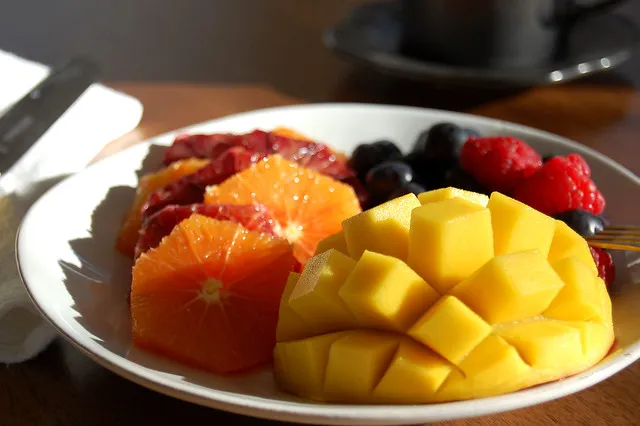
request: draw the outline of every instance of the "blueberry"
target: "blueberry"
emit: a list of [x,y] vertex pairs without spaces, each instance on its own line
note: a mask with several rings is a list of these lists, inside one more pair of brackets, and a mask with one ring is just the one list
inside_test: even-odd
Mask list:
[[591,213],[580,209],[566,211],[555,215],[553,217],[566,223],[571,228],[579,234],[584,237],[592,236],[596,233],[604,228],[604,222],[602,218]]
[[490,195],[490,191],[484,187],[479,183],[469,174],[459,167],[455,167],[447,171],[445,179],[445,186],[449,187],[449,186],[465,190],[471,191],[488,195]]
[[361,144],[356,147],[350,159],[350,166],[360,178],[363,180],[370,169],[384,161],[399,159],[402,155],[399,149],[392,141],[382,140],[369,144]]
[[[414,152],[422,152],[426,160],[436,160],[441,163],[449,166],[454,165],[457,161],[462,147],[470,135],[469,131],[452,123],[442,122],[435,125],[420,135],[414,146]],[[474,134],[478,134],[474,130],[470,130]]]
[[411,182],[413,178],[413,173],[411,167],[407,164],[401,161],[396,160],[394,161],[386,161],[374,167],[367,173],[366,178],[367,188],[374,198],[385,198],[392,192],[398,188]]
[[397,145],[392,142],[388,140],[381,140],[373,143],[373,145],[377,147],[383,156],[383,160],[389,161],[398,159],[402,157],[402,154],[400,150]]
[[401,186],[393,191],[389,196],[388,199],[389,200],[411,193],[417,195],[421,193],[426,191],[425,187],[415,182],[411,182],[407,184],[402,186]]
[[413,177],[412,181],[419,183],[425,186],[428,185],[430,180],[429,171],[430,168],[428,163],[424,159],[420,153],[412,152],[403,157],[401,160],[410,166],[413,172]]

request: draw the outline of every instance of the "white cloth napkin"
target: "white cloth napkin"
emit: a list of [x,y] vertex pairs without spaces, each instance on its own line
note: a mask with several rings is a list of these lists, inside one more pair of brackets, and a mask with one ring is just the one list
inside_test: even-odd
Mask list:
[[[142,106],[137,99],[98,84],[92,84],[37,142],[8,172],[0,177],[0,363],[11,363],[25,361],[35,356],[53,340],[56,334],[53,329],[39,314],[29,297],[18,275],[15,257],[15,237],[20,221],[30,206],[45,190],[63,177],[83,169],[107,143],[132,130],[138,125],[142,115]],[[0,113],[22,97],[50,72],[48,67],[0,50]]]

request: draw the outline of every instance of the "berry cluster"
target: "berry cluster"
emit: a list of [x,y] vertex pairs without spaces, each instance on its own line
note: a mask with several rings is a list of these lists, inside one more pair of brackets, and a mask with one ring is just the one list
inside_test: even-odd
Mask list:
[[[416,193],[450,186],[486,194],[496,191],[506,194],[548,215],[565,222],[582,236],[588,236],[602,229],[604,225],[601,215],[606,207],[605,199],[592,179],[590,167],[579,154],[542,156],[526,142],[511,136],[482,136],[478,131],[445,122],[435,124],[420,134],[411,152],[404,156],[393,142],[386,140],[361,144],[355,150],[349,161],[349,165],[369,194],[368,208],[407,193]],[[592,252],[603,278],[610,285],[615,275],[610,254],[605,251],[597,249]]]

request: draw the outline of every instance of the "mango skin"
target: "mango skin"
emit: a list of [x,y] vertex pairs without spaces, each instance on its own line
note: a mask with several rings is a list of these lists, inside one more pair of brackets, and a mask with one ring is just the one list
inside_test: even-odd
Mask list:
[[[606,287],[598,276],[585,241],[566,226],[503,195],[473,196],[450,189],[420,193],[420,206],[410,196],[391,208],[404,217],[395,218],[392,235],[401,236],[407,247],[379,253],[374,247],[384,247],[386,223],[377,228],[376,215],[361,216],[359,220],[370,230],[363,241],[354,243],[363,250],[340,252],[340,238],[330,238],[326,250],[313,257],[299,276],[292,272],[281,302],[277,341],[274,353],[274,377],[282,389],[295,395],[324,402],[376,404],[418,404],[454,401],[499,395],[570,376],[586,370],[606,356],[614,340],[611,303]],[[490,224],[490,232],[459,231],[461,243],[465,232],[491,240],[490,249],[473,250],[475,266],[454,280],[447,276],[447,268],[420,265],[415,259],[428,263],[430,256],[411,256],[412,247],[434,253],[435,262],[446,252],[460,264],[465,258],[438,235],[439,229],[455,229],[469,215],[480,225]],[[419,231],[412,246],[412,215],[421,216],[434,232]],[[456,268],[455,260],[448,270]],[[347,246],[349,234],[344,233]],[[351,232],[352,239],[360,234]]]

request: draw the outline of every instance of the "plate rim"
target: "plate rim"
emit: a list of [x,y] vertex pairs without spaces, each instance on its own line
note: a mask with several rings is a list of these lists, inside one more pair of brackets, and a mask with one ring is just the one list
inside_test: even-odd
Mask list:
[[[584,72],[579,69],[581,63],[559,64],[552,70],[539,72],[525,73],[527,67],[518,67],[520,73],[504,70],[470,66],[455,66],[433,60],[422,60],[399,54],[374,50],[361,50],[353,49],[341,42],[337,34],[342,29],[350,25],[350,19],[358,12],[365,8],[384,7],[394,7],[395,0],[381,0],[374,2],[355,6],[334,24],[323,31],[321,39],[325,46],[346,61],[371,67],[382,73],[413,80],[421,80],[432,79],[470,84],[484,83],[499,86],[521,87],[555,85],[565,83],[619,67],[629,60],[638,49],[640,41],[640,28],[625,16],[618,13],[609,13],[608,19],[616,19],[627,27],[630,36],[635,36],[636,42],[633,46],[619,47],[602,57],[587,60],[588,71]],[[559,80],[552,78],[555,72],[561,72],[564,77]],[[600,62],[605,58],[610,62],[606,66]]]
[[[484,398],[435,404],[405,405],[357,405],[323,404],[311,402],[290,402],[219,391],[214,388],[207,388],[205,392],[218,392],[217,396],[203,393],[193,388],[191,384],[162,377],[146,371],[135,371],[139,364],[98,345],[94,341],[84,342],[74,337],[72,327],[58,324],[28,283],[29,272],[25,270],[21,258],[24,226],[36,212],[39,204],[54,193],[58,187],[72,184],[86,172],[104,167],[135,150],[150,147],[154,142],[213,124],[262,114],[277,113],[298,109],[307,110],[308,115],[319,109],[372,110],[405,112],[463,118],[491,124],[537,135],[565,147],[590,154],[640,186],[640,177],[612,159],[587,146],[553,133],[512,122],[473,114],[419,107],[383,104],[327,102],[270,107],[233,114],[193,124],[152,137],[91,164],[84,169],[67,177],[49,189],[30,207],[21,220],[15,239],[15,254],[19,274],[28,295],[37,309],[59,334],[95,362],[124,378],[154,391],[185,401],[238,414],[273,420],[306,423],[321,421],[325,424],[400,424],[410,424],[423,421],[438,421],[483,416],[531,406],[557,399],[590,387],[612,376],[640,358],[640,339],[628,346],[620,353],[604,362],[597,372],[584,372],[566,379],[507,394]],[[450,411],[457,411],[455,416],[449,415]]]

